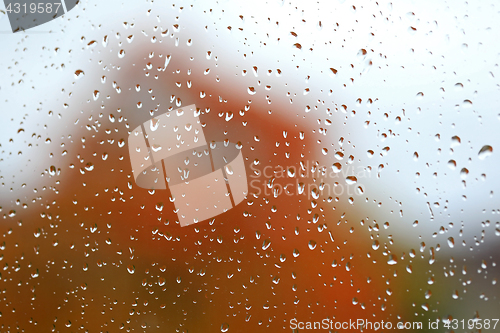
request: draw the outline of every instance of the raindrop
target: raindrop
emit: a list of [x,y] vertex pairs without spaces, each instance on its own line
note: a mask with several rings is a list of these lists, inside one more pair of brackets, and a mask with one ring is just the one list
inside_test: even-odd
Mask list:
[[221,332],[228,332],[229,328],[229,324],[225,323],[224,322],[221,326]]
[[265,239],[262,245],[262,249],[264,250],[267,250],[271,244],[271,243],[270,239],[266,239],[266,241]]
[[454,239],[453,237],[449,237],[448,240],[448,244],[450,248],[453,248],[454,246]]
[[84,77],[85,74],[83,70],[76,70],[75,73],[75,79],[79,79],[83,77]]
[[152,118],[150,121],[150,127],[151,131],[156,131],[158,129],[159,125],[159,120],[155,118]]
[[317,244],[316,241],[312,240],[310,240],[308,244],[309,248],[309,249],[313,250],[315,249]]
[[247,92],[249,93],[247,94],[254,95],[256,94],[256,89],[253,87],[248,87]]
[[453,136],[451,139],[452,143],[452,147],[455,146],[457,146],[461,144],[461,141],[460,137],[456,136]]
[[332,169],[334,173],[339,173],[341,171],[342,167],[343,166],[339,163],[337,162],[332,165]]
[[479,158],[480,159],[482,160],[491,155],[493,151],[493,149],[492,147],[488,145],[484,145],[480,150],[478,154]]
[[357,178],[354,176],[348,176],[346,179],[346,183],[349,185],[355,184],[357,182]]
[[390,256],[389,254],[389,258],[387,263],[390,265],[394,265],[397,264],[397,260],[395,256],[391,254]]
[[460,172],[460,175],[462,179],[465,179],[469,172],[470,171],[466,168],[462,168]]
[[134,274],[135,270],[135,266],[133,265],[129,265],[127,266],[127,270],[130,274]]

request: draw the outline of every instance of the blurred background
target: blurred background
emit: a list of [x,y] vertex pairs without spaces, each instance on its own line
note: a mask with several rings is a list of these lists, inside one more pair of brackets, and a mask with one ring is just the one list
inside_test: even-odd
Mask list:
[[[3,120],[0,124],[0,237],[0,331],[5,332],[152,332],[230,332],[291,331],[290,321],[352,320],[422,322],[426,331],[429,321],[441,320],[438,332],[448,332],[445,320],[494,319],[500,311],[497,262],[500,238],[498,157],[499,135],[498,5],[494,2],[456,3],[426,1],[397,3],[337,1],[319,2],[142,1],[134,3],[84,0],[64,16],[26,31],[12,34],[5,8],[0,8],[0,101]],[[181,229],[169,191],[152,191],[135,186],[128,154],[127,138],[132,129],[157,115],[192,104],[200,109],[206,140],[241,143],[249,185],[248,198],[227,213]]]

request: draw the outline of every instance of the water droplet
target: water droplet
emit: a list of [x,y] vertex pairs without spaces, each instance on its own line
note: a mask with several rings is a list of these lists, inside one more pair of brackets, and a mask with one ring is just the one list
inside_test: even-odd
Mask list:
[[453,170],[455,169],[457,164],[455,160],[452,159],[448,161],[448,167]]
[[122,49],[121,49],[118,54],[119,59],[120,58],[124,58],[125,54],[125,51]]
[[75,73],[75,79],[79,79],[83,77],[84,77],[85,74],[83,70],[76,70]]
[[448,244],[450,248],[453,248],[454,246],[454,239],[453,237],[449,237],[448,240]]
[[452,147],[457,146],[461,144],[461,140],[460,137],[456,136],[453,136],[451,139],[452,143]]
[[493,150],[493,148],[492,147],[488,145],[484,145],[480,150],[478,154],[479,159],[483,160],[484,159],[492,154]]
[[156,118],[152,118],[150,121],[150,127],[151,131],[156,131],[158,129],[159,125],[159,120]]
[[334,173],[339,173],[341,171],[342,167],[343,166],[339,163],[337,162],[332,165],[332,169]]
[[397,260],[395,256],[391,254],[390,256],[389,254],[388,262],[386,262],[390,265],[394,265],[397,264]]
[[266,239],[266,241],[265,239],[262,245],[262,249],[264,250],[267,250],[271,244],[271,243],[270,239]]
[[354,176],[348,176],[346,179],[346,183],[349,185],[355,184],[357,182],[357,178]]
[[254,95],[256,94],[256,90],[255,87],[248,87],[247,91],[249,95],[250,93],[250,95]]
[[166,281],[166,279],[162,277],[161,276],[158,280],[158,285],[161,286],[165,285]]
[[127,266],[127,270],[130,274],[134,274],[135,270],[135,266],[133,265],[129,265]]
[[466,168],[462,168],[460,172],[460,175],[462,179],[465,179],[469,172],[470,171]]
[[308,244],[309,248],[309,249],[313,250],[315,249],[317,244],[316,241],[312,240],[310,240]]
[[221,326],[221,332],[228,332],[229,328],[229,324],[225,323],[224,322]]

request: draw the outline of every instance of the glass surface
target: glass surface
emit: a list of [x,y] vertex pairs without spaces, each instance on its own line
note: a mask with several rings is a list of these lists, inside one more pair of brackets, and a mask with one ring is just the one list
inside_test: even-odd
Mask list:
[[[65,15],[54,15],[46,22],[27,20],[36,26],[23,30],[11,25],[16,1],[0,3],[0,215],[0,332],[264,332],[268,331],[387,332],[400,329],[409,332],[499,332],[500,181],[498,174],[500,139],[499,3],[492,1],[460,2],[432,1],[181,1],[53,1],[62,5]],[[45,21],[48,1],[21,1],[19,7],[41,2]]]

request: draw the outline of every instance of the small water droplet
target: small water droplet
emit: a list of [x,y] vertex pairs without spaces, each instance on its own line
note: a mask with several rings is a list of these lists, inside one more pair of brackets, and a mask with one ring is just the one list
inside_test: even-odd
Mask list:
[[452,147],[457,146],[461,144],[461,140],[460,137],[456,136],[453,136],[451,139],[452,143]]
[[492,154],[493,150],[493,148],[492,147],[488,145],[484,145],[480,150],[478,154],[479,159],[483,160],[484,159]]
[[453,170],[455,169],[457,164],[455,160],[452,159],[448,161],[448,167]]
[[166,279],[162,277],[161,276],[158,280],[158,285],[161,286],[165,285],[166,281]]
[[75,79],[79,79],[83,77],[84,77],[85,74],[83,70],[76,70],[75,73]]
[[309,249],[313,250],[315,249],[317,244],[316,241],[312,240],[310,240],[308,244],[309,248]]
[[133,265],[129,265],[127,266],[127,270],[130,274],[134,274],[135,272],[135,266]]
[[390,256],[389,254],[389,258],[387,263],[390,265],[394,265],[397,264],[397,260],[395,256],[391,254]]
[[346,183],[349,185],[355,184],[357,182],[357,178],[354,176],[348,176],[346,179]]
[[224,332],[228,332],[229,328],[229,324],[225,323],[224,322],[221,326],[221,332],[226,333]]

